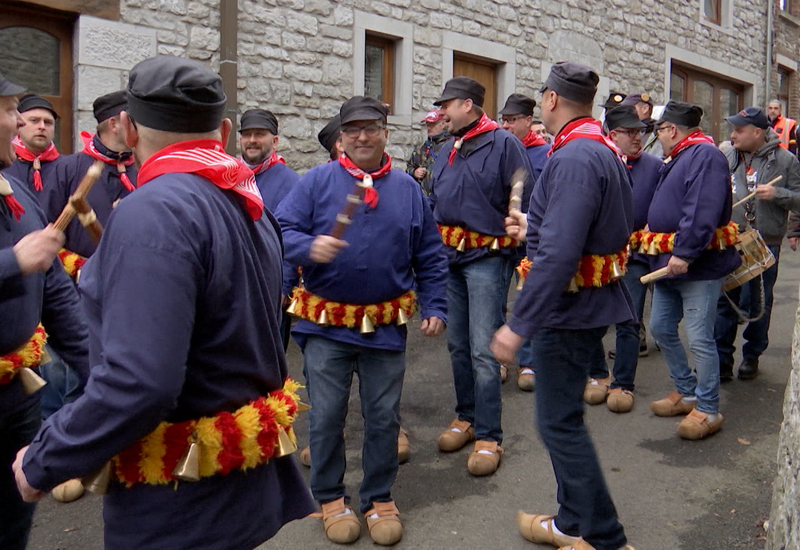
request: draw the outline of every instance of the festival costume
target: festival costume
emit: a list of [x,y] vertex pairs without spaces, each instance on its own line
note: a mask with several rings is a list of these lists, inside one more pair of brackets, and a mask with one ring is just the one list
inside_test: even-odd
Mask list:
[[26,182],[29,190],[33,192],[39,202],[43,191],[53,185],[57,179],[56,170],[68,157],[59,154],[55,146],[52,142],[42,154],[37,156],[27,149],[18,136],[13,141],[17,160],[1,172],[8,178],[15,178],[19,181]]

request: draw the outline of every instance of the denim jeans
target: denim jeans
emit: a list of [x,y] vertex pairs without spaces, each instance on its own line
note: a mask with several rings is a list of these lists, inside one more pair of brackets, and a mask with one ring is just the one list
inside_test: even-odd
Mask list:
[[[769,246],[776,259],[774,265],[744,285],[728,291],[728,295],[732,301],[751,317],[755,317],[761,310],[761,282],[763,278],[764,298],[763,316],[759,320],[748,323],[743,333],[745,342],[742,348],[743,359],[757,360],[767,348],[769,343],[768,335],[773,301],[773,290],[778,274],[778,263],[780,252],[780,246]],[[734,363],[735,342],[737,334],[739,317],[726,297],[722,295],[718,300],[715,330],[715,337],[720,366],[723,371],[731,371]],[[743,292],[745,288],[750,292]]]
[[47,383],[40,392],[42,421],[47,419],[51,415],[57,411],[64,405],[73,402],[83,394],[79,377],[76,372],[67,365],[54,351],[50,346],[46,346],[47,352],[52,357],[51,361],[38,367],[40,374]]
[[[696,281],[678,280],[660,280],[655,284],[650,325],[653,336],[658,341],[677,390],[683,396],[697,396],[697,411],[709,414],[719,413],[719,359],[714,338],[714,330],[717,302],[721,292],[722,279]],[[696,374],[690,368],[685,350],[678,333],[678,326],[683,318],[690,348],[694,359]]]
[[537,388],[535,396],[535,408],[540,435],[550,455],[558,487],[557,498],[560,507],[555,521],[559,530],[573,536],[581,536],[597,550],[616,550],[626,545],[626,538],[610,495],[591,439],[584,421],[584,409],[583,394],[590,363],[608,327],[591,329],[574,330],[558,329],[540,329],[532,339],[534,356],[537,367]]
[[463,265],[451,266],[448,287],[448,301],[449,323],[447,335],[453,373],[456,398],[456,414],[460,420],[470,422],[474,428],[476,439],[502,443],[501,415],[502,411],[499,365],[489,348],[494,334],[504,324],[504,306],[507,300],[508,288],[515,264],[512,258],[505,256],[489,256]]
[[0,416],[0,462],[2,469],[0,476],[0,547],[4,550],[25,550],[36,504],[23,502],[16,486],[11,467],[18,451],[32,441],[41,424],[39,397],[31,397],[22,403],[20,407],[12,411],[4,411]]
[[399,432],[399,409],[405,369],[405,352],[389,351],[343,343],[316,336],[308,336],[304,351],[304,370],[307,379],[311,407],[310,418],[311,487],[314,498],[322,504],[347,496],[343,479],[346,467],[344,439],[343,435],[353,374],[358,374],[362,415],[365,425],[362,455],[363,478],[360,490],[360,508],[362,513],[369,511],[373,502],[387,502],[391,500],[391,489],[397,474],[397,440]]
[[616,343],[615,360],[613,369],[614,379],[610,388],[620,388],[630,391],[634,391],[634,381],[637,367],[640,344],[640,321],[643,316],[647,286],[640,283],[639,278],[650,272],[649,265],[636,261],[629,261],[623,280],[631,296],[633,305],[638,321],[616,325]]

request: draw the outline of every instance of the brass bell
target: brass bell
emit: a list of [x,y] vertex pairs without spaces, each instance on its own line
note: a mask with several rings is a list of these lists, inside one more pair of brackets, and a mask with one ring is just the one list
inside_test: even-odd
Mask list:
[[525,281],[525,277],[520,276],[517,283],[516,288],[517,291],[522,290]]
[[655,242],[651,241],[650,245],[649,245],[647,254],[650,255],[658,255],[659,253],[658,249]]
[[318,318],[317,323],[318,325],[325,326],[329,324],[327,313],[327,309],[323,309]]
[[466,238],[462,237],[456,249],[459,252],[464,252],[466,247]]
[[375,332],[374,326],[368,314],[365,313],[362,318],[360,329],[360,334],[370,334]]
[[578,293],[580,289],[579,288],[576,281],[575,277],[572,277],[570,281],[566,290],[567,293]]
[[85,489],[97,495],[102,495],[106,494],[111,477],[112,466],[109,460],[101,469],[94,473],[81,479],[81,481]]
[[304,412],[310,410],[311,410],[311,406],[301,401],[298,401],[296,405],[297,407],[297,412]]
[[291,438],[283,426],[278,425],[278,447],[275,452],[274,456],[278,458],[290,455],[297,450],[297,445]]
[[494,252],[498,252],[500,249],[499,240],[496,238],[494,238],[490,246],[490,251]]
[[719,250],[722,251],[726,250],[726,246],[725,242],[724,237],[719,239]]
[[30,368],[22,368],[17,372],[26,395],[30,395],[38,391],[48,383]]
[[193,440],[178,462],[172,473],[172,476],[182,481],[191,482],[195,482],[200,480],[199,470],[200,468],[200,449],[198,444]]
[[614,281],[618,280],[622,278],[624,274],[617,260],[613,260],[611,268],[611,279]]
[[292,315],[297,315],[297,311],[299,306],[299,299],[295,298],[294,297],[286,311],[286,312]]
[[407,315],[405,311],[401,308],[400,308],[397,315],[396,324],[399,326],[405,325],[407,324],[409,320]]

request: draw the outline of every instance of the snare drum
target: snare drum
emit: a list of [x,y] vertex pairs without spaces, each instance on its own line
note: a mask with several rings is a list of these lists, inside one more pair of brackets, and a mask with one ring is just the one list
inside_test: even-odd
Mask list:
[[775,257],[759,233],[756,229],[749,229],[739,234],[738,240],[734,245],[742,260],[741,266],[727,276],[723,282],[723,291],[727,291],[740,286],[758,276],[775,264]]

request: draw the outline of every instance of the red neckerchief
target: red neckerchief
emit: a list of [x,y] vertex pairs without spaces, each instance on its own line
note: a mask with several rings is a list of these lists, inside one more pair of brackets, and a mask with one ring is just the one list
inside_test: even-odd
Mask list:
[[120,180],[126,189],[130,192],[134,191],[135,187],[130,180],[126,173],[126,167],[134,164],[134,159],[132,155],[122,161],[109,157],[98,151],[94,144],[94,135],[82,130],[80,136],[84,145],[82,152],[95,159],[110,165],[115,165],[120,176]]
[[549,156],[568,143],[576,139],[590,139],[605,145],[621,158],[622,154],[616,144],[605,136],[602,130],[602,126],[600,122],[590,117],[583,117],[572,121],[563,127],[555,138],[551,149],[548,153]]
[[46,162],[53,161],[60,155],[52,141],[41,155],[35,155],[29,150],[17,135],[12,142],[15,148],[16,156],[22,160],[32,163],[34,171],[33,182],[35,191],[41,191],[43,187],[40,170],[41,170],[41,162]]
[[242,161],[227,154],[220,141],[211,139],[201,139],[176,143],[162,149],[144,162],[138,173],[138,183],[139,187],[159,176],[170,173],[195,173],[207,179],[219,188],[231,190],[242,198],[248,213],[253,220],[258,220],[262,216],[264,208],[263,200],[256,184],[252,170]]
[[522,143],[525,148],[536,147],[547,144],[543,137],[538,134],[534,133],[533,131],[529,131],[527,135],[522,139]]
[[24,208],[13,196],[13,190],[9,182],[0,174],[0,196],[2,196],[9,210],[16,220],[19,221],[25,212]]
[[[349,174],[358,179],[363,180],[367,172],[357,167],[353,162],[346,154],[342,153],[338,160],[340,164]],[[384,153],[383,162],[379,169],[368,173],[373,180],[378,179],[389,174],[392,168],[391,163],[391,158],[388,153]],[[370,186],[365,188],[364,202],[371,208],[376,208],[379,198],[378,191]]]
[[283,157],[279,155],[273,150],[271,156],[263,161],[252,169],[254,174],[257,175],[261,173],[266,171],[274,165],[278,163],[286,164]]
[[664,163],[668,163],[678,155],[683,150],[691,146],[702,143],[708,143],[715,145],[713,138],[704,134],[700,129],[687,136],[677,143],[668,157],[664,161]]
[[457,151],[460,149],[464,142],[476,136],[499,128],[499,126],[484,113],[479,120],[478,124],[459,138],[457,138],[449,155],[448,164],[452,165],[454,159]]

